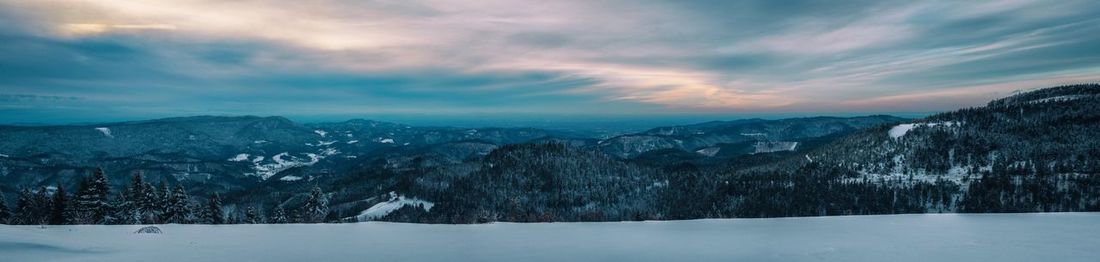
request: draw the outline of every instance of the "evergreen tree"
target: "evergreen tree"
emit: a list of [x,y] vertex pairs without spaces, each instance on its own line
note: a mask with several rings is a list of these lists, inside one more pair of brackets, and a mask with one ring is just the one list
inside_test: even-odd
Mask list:
[[57,190],[54,194],[52,202],[52,206],[50,212],[49,224],[54,225],[62,225],[68,223],[68,206],[67,195],[64,190],[60,183],[57,186]]
[[251,206],[249,206],[246,211],[244,222],[244,223],[251,224],[257,224],[261,223],[260,218],[255,208]]
[[112,205],[114,208],[114,213],[115,221],[111,221],[114,223],[121,224],[138,224],[140,221],[140,217],[131,198],[132,195],[130,187],[124,187],[121,192],[118,193],[113,200]]
[[285,211],[281,206],[277,206],[272,213],[272,214],[268,222],[276,224],[282,224],[289,223],[289,220]]
[[142,189],[141,194],[137,199],[135,203],[137,206],[141,215],[141,221],[145,224],[154,224],[159,223],[160,214],[160,210],[162,210],[160,198],[155,187],[151,184],[146,182],[141,185]]
[[110,190],[108,181],[102,169],[96,169],[92,176],[83,180],[75,197],[74,214],[74,223],[79,224],[105,224],[114,220],[111,216],[111,205],[108,201]]
[[328,214],[329,212],[328,205],[328,201],[325,195],[320,188],[315,186],[311,191],[304,204],[301,212],[303,221],[305,223],[322,223]]
[[189,195],[185,191],[182,186],[177,184],[171,192],[167,194],[168,196],[166,206],[164,213],[164,223],[173,223],[184,224],[194,222],[194,213],[191,207],[191,200]]
[[11,211],[8,206],[6,198],[1,189],[0,191],[0,224],[6,224],[10,223],[9,220],[12,216]]
[[218,193],[212,193],[209,199],[206,207],[205,214],[206,218],[204,222],[208,224],[225,224],[226,218],[224,212],[222,208],[222,204]]
[[135,173],[129,187],[128,204],[134,218],[128,220],[135,220],[139,223],[148,224],[153,224],[158,223],[163,209],[161,206],[162,202],[157,193],[156,188],[149,183],[145,181],[141,173]]
[[125,194],[121,194],[119,198],[119,211],[124,215],[123,224],[138,224],[142,222],[142,205],[141,200],[143,200],[145,194],[144,179],[140,173],[134,173],[131,179],[130,185],[126,187]]
[[48,191],[45,187],[41,187],[34,195],[33,204],[33,216],[32,214],[33,219],[32,224],[43,225],[47,224],[50,219],[50,215],[51,211],[52,201],[48,193]]
[[167,217],[167,213],[170,205],[170,201],[172,197],[172,191],[166,182],[162,181],[159,187],[160,189],[157,195],[159,196],[157,207],[160,208],[156,211],[161,215],[157,218],[159,222],[166,223]]
[[33,224],[34,218],[34,194],[29,189],[25,188],[20,191],[19,196],[17,200],[14,215],[11,220],[11,224],[18,225],[24,225]]

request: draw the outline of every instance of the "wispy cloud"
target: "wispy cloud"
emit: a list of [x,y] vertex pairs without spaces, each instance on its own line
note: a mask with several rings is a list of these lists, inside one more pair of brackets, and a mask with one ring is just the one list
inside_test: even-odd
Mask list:
[[[310,112],[368,113],[386,111],[417,112],[589,112],[608,113],[807,112],[937,110],[982,103],[995,94],[1028,84],[1043,85],[1100,73],[1100,28],[1094,27],[1100,6],[1094,1],[902,1],[838,2],[796,1],[777,5],[769,1],[461,1],[439,0],[401,1],[321,1],[273,3],[262,1],[68,1],[0,0],[0,38],[0,92],[45,96],[82,96],[84,105],[148,112],[202,108],[211,112],[275,114]],[[256,107],[270,102],[284,105],[278,108]]]

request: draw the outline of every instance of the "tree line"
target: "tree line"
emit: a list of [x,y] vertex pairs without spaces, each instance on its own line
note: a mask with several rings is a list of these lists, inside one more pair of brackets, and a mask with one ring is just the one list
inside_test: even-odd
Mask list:
[[0,192],[0,224],[25,225],[113,224],[247,224],[270,223],[324,223],[329,212],[327,195],[318,187],[313,187],[301,206],[289,212],[279,204],[265,215],[255,206],[248,206],[242,211],[238,208],[227,208],[218,193],[211,193],[203,200],[194,199],[181,185],[169,186],[166,182],[156,186],[146,181],[141,174],[135,174],[129,184],[114,193],[102,169],[98,169],[81,180],[74,194],[67,193],[64,186],[59,184],[54,188],[43,187],[36,190],[25,188],[19,192],[14,208],[10,208],[4,195]]

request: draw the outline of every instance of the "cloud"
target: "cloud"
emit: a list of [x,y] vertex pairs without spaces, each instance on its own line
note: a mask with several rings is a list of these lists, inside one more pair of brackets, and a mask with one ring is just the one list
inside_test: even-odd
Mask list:
[[59,31],[60,34],[72,37],[77,37],[102,34],[114,31],[127,31],[150,30],[174,30],[178,28],[174,25],[168,24],[105,24],[83,23],[72,23],[60,26]]
[[[121,111],[174,112],[199,108],[201,112],[254,114],[412,112],[595,112],[613,114],[748,112],[808,112],[938,110],[984,103],[990,94],[1027,83],[1038,85],[1100,72],[1100,32],[1094,27],[1100,8],[1094,1],[845,1],[797,1],[778,4],[773,1],[350,1],[328,0],[274,4],[264,1],[54,1],[0,0],[0,93],[84,98],[79,104],[85,107],[110,107]],[[952,103],[941,103],[943,96],[918,94],[950,94]]]

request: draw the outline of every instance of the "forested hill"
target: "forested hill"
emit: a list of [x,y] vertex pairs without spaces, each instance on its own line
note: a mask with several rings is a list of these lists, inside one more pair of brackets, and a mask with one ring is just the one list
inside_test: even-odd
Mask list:
[[[810,215],[860,213],[870,209],[874,212],[1015,212],[1100,211],[1100,138],[1100,85],[1090,84],[1057,87],[1035,90],[992,101],[988,105],[942,113],[908,123],[867,129],[840,139],[804,155],[792,156],[782,161],[758,165],[753,168],[717,171],[715,175],[751,181],[764,177],[767,182],[741,189],[747,191],[757,191],[775,182],[809,180],[813,184],[795,183],[790,187],[769,188],[781,193],[775,196],[759,195],[756,200],[740,202],[758,207],[760,201],[772,203],[760,216]],[[860,193],[845,194],[843,190],[852,185],[892,191],[889,203],[874,203]],[[803,198],[819,202],[817,212],[793,209],[774,209],[776,205],[805,205],[801,194],[819,189],[821,184],[831,191],[819,193],[822,198]],[[847,203],[852,207],[835,209]]]
[[[1035,212],[1100,211],[1100,84],[1045,88],[991,101],[988,105],[937,114],[914,121],[884,116],[716,122],[654,130],[606,139],[577,138],[534,129],[471,129],[421,128],[369,121],[308,125],[224,125],[245,148],[231,148],[215,143],[224,152],[208,160],[189,160],[185,150],[180,160],[151,158],[163,154],[157,151],[126,158],[109,157],[110,153],[94,153],[96,161],[119,162],[149,173],[161,169],[165,176],[143,180],[141,175],[97,173],[93,178],[73,171],[44,173],[40,170],[70,170],[82,163],[64,158],[78,156],[81,149],[52,154],[49,161],[34,155],[14,155],[1,159],[0,179],[35,186],[14,188],[17,183],[0,184],[17,195],[10,222],[31,224],[57,220],[61,223],[222,223],[347,222],[377,220],[429,223],[477,223],[497,221],[601,221],[885,214],[937,212]],[[71,130],[100,140],[161,139],[151,135],[133,135],[134,126],[116,125],[109,132],[87,126]],[[301,144],[255,140],[266,127],[301,138]],[[281,123],[279,118],[236,118],[230,122]],[[74,208],[56,205],[64,191],[73,192]],[[200,128],[163,139],[198,138],[206,132]],[[31,152],[32,146],[9,141],[6,145],[15,152]],[[38,134],[25,128],[0,128],[2,132]],[[224,174],[241,176],[245,172],[239,183],[226,183]],[[160,167],[181,162],[183,171]],[[0,223],[6,214],[0,204]],[[183,142],[184,149],[199,148]],[[117,173],[120,166],[105,166]]]
[[902,175],[933,179],[942,176],[957,180],[969,175],[980,175],[996,169],[1021,168],[1043,174],[1100,174],[1100,98],[1100,85],[1077,85],[1042,89],[992,101],[987,106],[963,109],[934,115],[912,123],[867,130],[839,140],[808,155],[808,159],[873,175]]
[[[574,165],[578,158],[592,158],[589,153],[555,150],[514,155],[508,162],[490,165],[495,173],[476,172],[480,184],[470,184],[475,190],[457,190],[451,194],[435,195],[433,199],[443,207],[460,201],[462,208],[443,208],[421,213],[398,212],[391,220],[420,222],[531,221],[530,217],[554,221],[644,219],[671,219],[881,214],[936,212],[1017,212],[1100,211],[1100,120],[1100,85],[1074,85],[1036,90],[993,101],[986,106],[962,109],[900,124],[883,125],[862,130],[805,153],[780,153],[770,158],[763,154],[731,159],[717,167],[669,168],[680,164],[671,163],[655,175],[637,168],[620,168],[612,175],[590,175],[592,166]],[[543,163],[553,167],[549,177],[588,181],[584,183],[531,183],[548,175],[523,167],[530,163]],[[622,171],[638,181],[655,181],[625,193],[618,185],[596,182],[613,177],[624,177]],[[570,194],[569,201],[530,202],[531,196],[555,197]],[[523,207],[524,214],[514,216],[516,206],[500,205],[510,199]],[[637,200],[628,205],[606,205],[622,197]],[[598,205],[599,214],[585,213]]]

